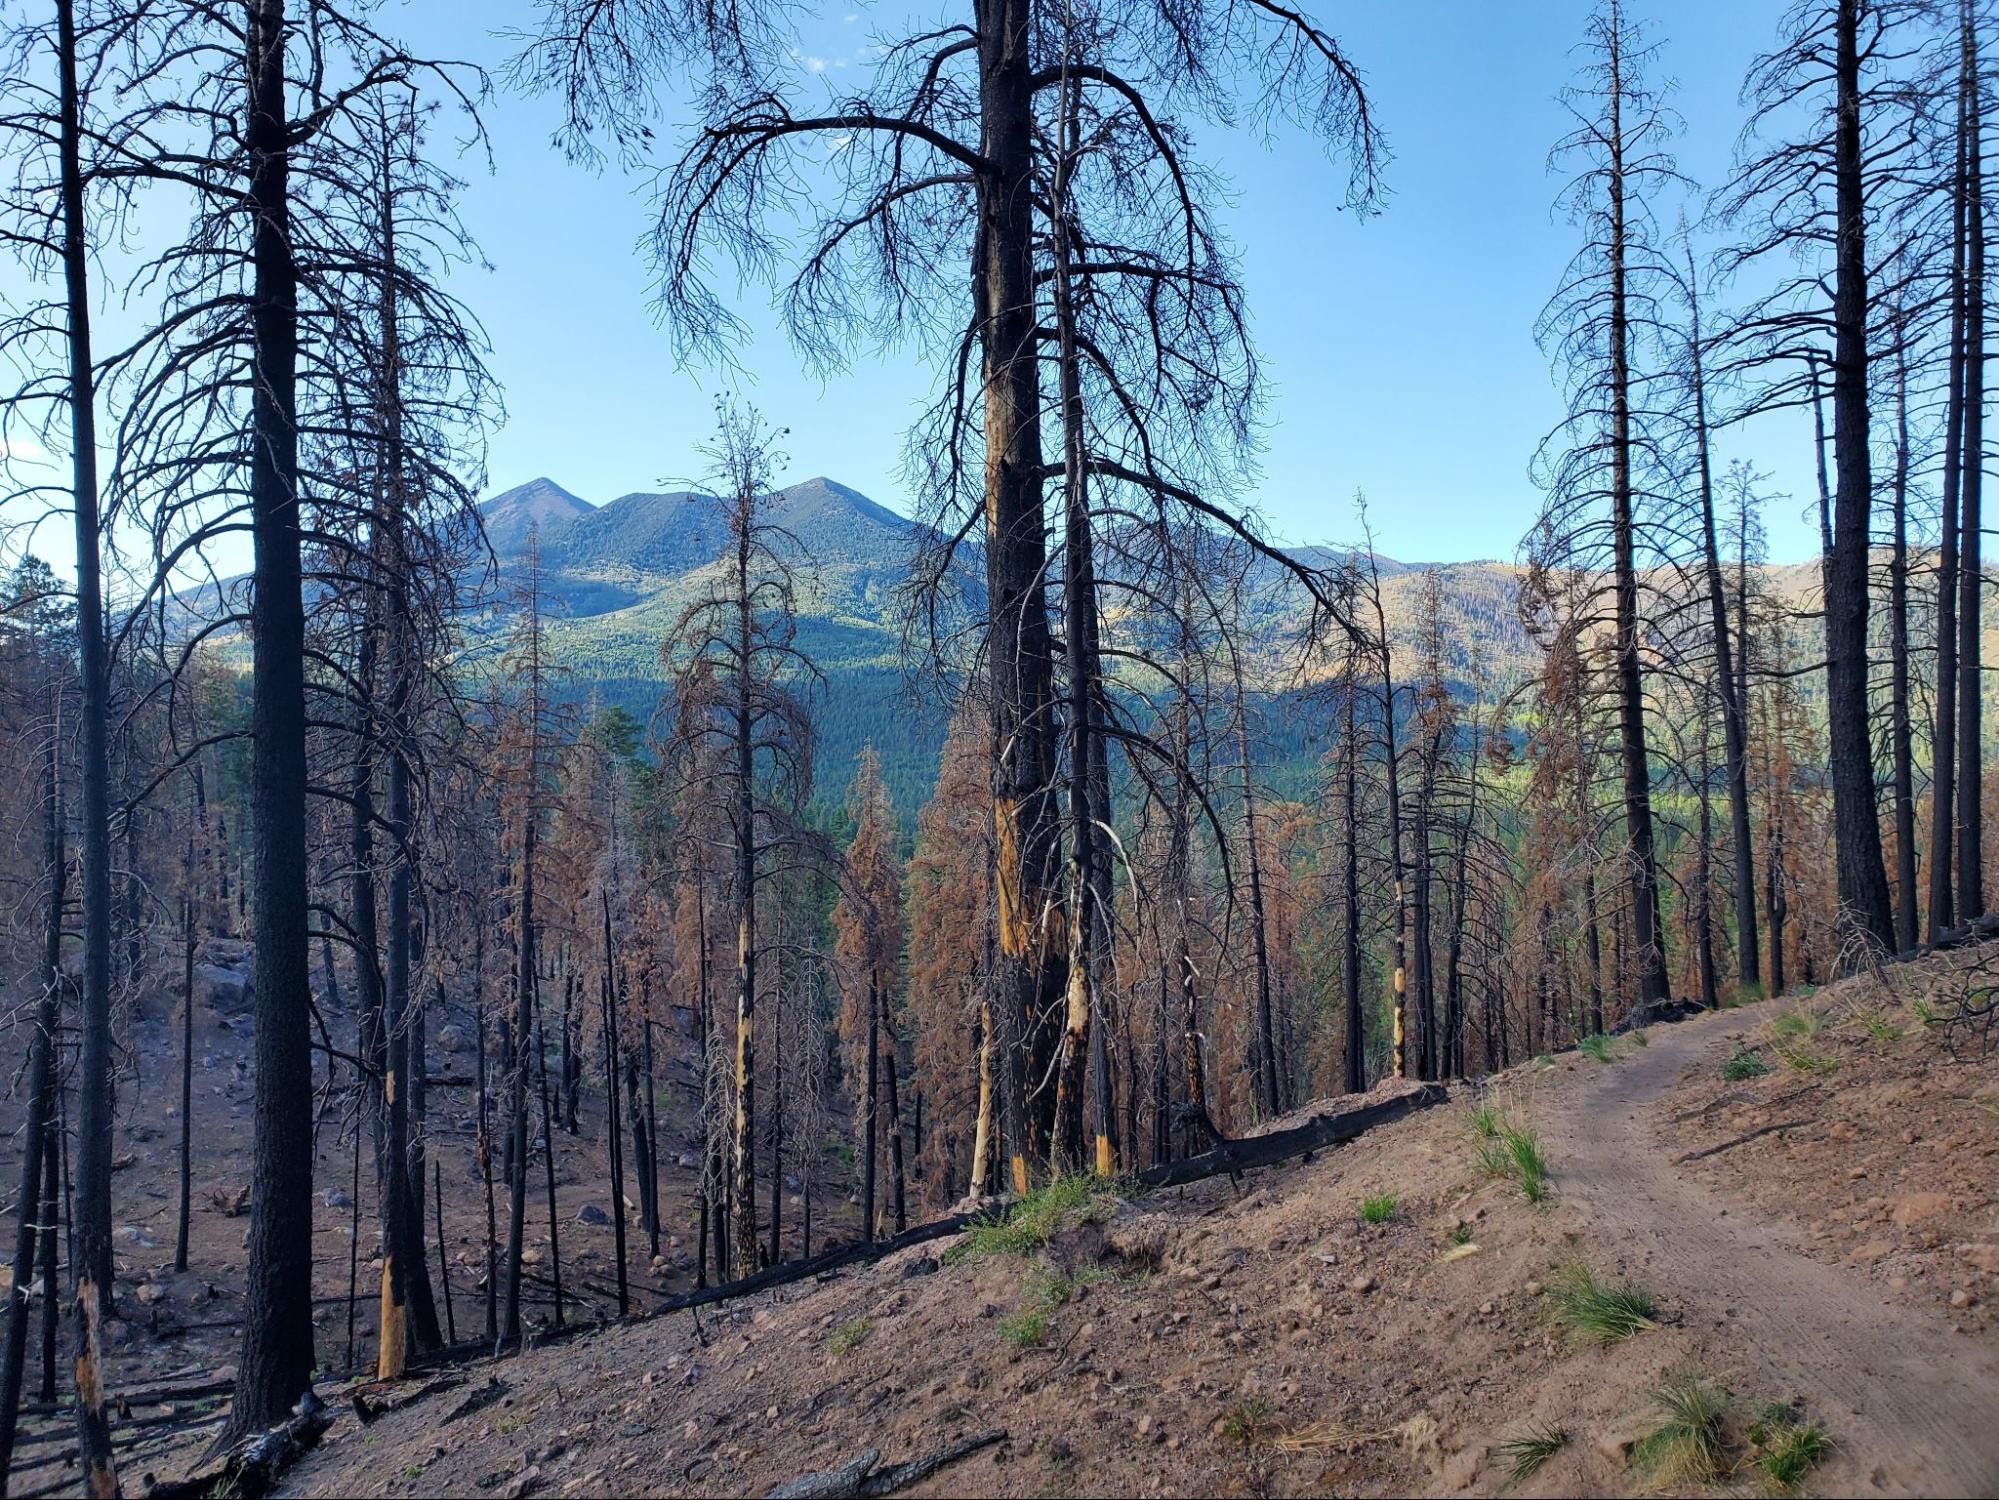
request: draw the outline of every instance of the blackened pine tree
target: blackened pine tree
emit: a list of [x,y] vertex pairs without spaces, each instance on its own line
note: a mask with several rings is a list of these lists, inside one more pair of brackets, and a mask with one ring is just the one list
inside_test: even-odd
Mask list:
[[252,941],[257,957],[255,1156],[244,1332],[229,1431],[241,1435],[282,1421],[311,1383],[312,1057],[308,963],[309,864],[308,665],[304,578],[307,537],[320,535],[319,497],[345,488],[323,465],[352,463],[352,448],[326,443],[327,427],[363,405],[352,389],[367,378],[341,325],[373,319],[377,299],[354,297],[355,248],[356,201],[370,202],[375,159],[353,149],[353,127],[378,89],[422,90],[467,103],[458,72],[419,61],[374,26],[364,10],[325,0],[244,0],[224,7],[144,7],[131,46],[148,64],[143,94],[156,112],[147,132],[122,147],[121,168],[186,200],[193,220],[186,237],[151,260],[134,283],[160,305],[160,319],[118,357],[121,401],[113,487],[122,503],[143,504],[157,554],[151,596],[161,610],[181,591],[186,569],[227,532],[248,530],[254,559],[248,602],[224,600],[211,628],[247,622],[252,643],[250,822],[255,831]]
[[[110,763],[112,664],[102,581],[106,534],[117,508],[106,504],[99,473],[100,356],[93,343],[94,251],[116,233],[130,204],[131,183],[116,168],[127,139],[150,128],[154,111],[131,101],[130,39],[136,23],[129,7],[54,0],[43,15],[12,15],[0,84],[0,133],[17,168],[0,201],[0,235],[38,281],[53,281],[49,294],[0,324],[0,344],[24,372],[24,380],[0,402],[0,422],[30,424],[69,458],[67,491],[58,501],[35,483],[17,497],[58,505],[71,515],[76,560],[75,631],[80,673],[79,830],[83,951],[74,1214],[74,1335],[85,1356],[78,1375],[96,1390],[94,1321],[112,1306],[112,933]],[[78,1401],[83,1462],[94,1483],[112,1483],[108,1433],[97,1401]]]
[[1753,112],[1733,175],[1716,197],[1717,215],[1743,234],[1719,259],[1724,274],[1769,267],[1772,284],[1719,333],[1725,374],[1750,386],[1748,410],[1818,403],[1821,364],[1830,363],[1834,473],[1825,489],[1824,570],[1828,748],[1842,940],[1884,950],[1894,946],[1893,916],[1880,836],[1870,709],[1869,560],[1874,483],[1871,437],[1872,363],[1879,321],[1900,295],[1890,272],[1921,138],[1921,95],[1911,85],[1912,29],[1926,22],[1928,7],[1910,0],[1804,0],[1785,13],[1779,47],[1754,61],[1743,90]]
[[[1655,238],[1654,200],[1680,183],[1667,147],[1676,122],[1643,77],[1654,50],[1617,0],[1608,0],[1589,22],[1583,79],[1564,96],[1578,123],[1551,154],[1551,167],[1573,171],[1559,201],[1584,232],[1584,243],[1541,319],[1538,337],[1565,376],[1569,408],[1566,420],[1545,443],[1535,465],[1549,495],[1539,535],[1559,536],[1571,565],[1603,581],[1615,654],[1612,678],[1640,1008],[1650,1009],[1670,999],[1646,727],[1641,575],[1649,558],[1646,504],[1661,488],[1652,373],[1643,367],[1646,330],[1658,324],[1657,298],[1672,269]],[[1602,608],[1593,589],[1586,608]]]
[[756,1180],[759,967],[767,945],[760,929],[759,898],[791,864],[826,853],[801,820],[812,782],[813,727],[802,696],[818,680],[817,668],[795,642],[795,571],[802,559],[799,544],[770,515],[776,436],[756,415],[723,403],[710,448],[727,542],[715,581],[677,617],[661,650],[672,681],[665,746],[668,778],[679,796],[706,795],[727,809],[726,836],[731,859],[726,891],[736,933],[733,1079],[735,1106],[730,1136],[729,1238],[735,1275],[755,1272],[759,1250]]

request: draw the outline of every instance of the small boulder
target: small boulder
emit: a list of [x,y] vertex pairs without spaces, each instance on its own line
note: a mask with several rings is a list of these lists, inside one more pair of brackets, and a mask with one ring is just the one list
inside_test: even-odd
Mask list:
[[1981,1242],[1960,1245],[1957,1250],[1958,1259],[1987,1274],[1999,1274],[1999,1243]]
[[575,1221],[584,1225],[600,1227],[611,1225],[612,1221],[608,1213],[601,1207],[593,1203],[586,1203],[579,1208]]
[[1953,1202],[1948,1195],[1929,1192],[1922,1192],[1908,1195],[1899,1200],[1893,1210],[1891,1216],[1894,1222],[1905,1227],[1913,1225],[1950,1210]]

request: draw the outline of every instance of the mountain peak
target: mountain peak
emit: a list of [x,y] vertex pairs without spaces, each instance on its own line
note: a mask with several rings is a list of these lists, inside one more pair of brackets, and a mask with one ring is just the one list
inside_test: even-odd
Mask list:
[[543,538],[596,508],[543,475],[484,501],[480,507],[490,546],[499,554],[517,552],[524,546],[531,530],[538,528]]

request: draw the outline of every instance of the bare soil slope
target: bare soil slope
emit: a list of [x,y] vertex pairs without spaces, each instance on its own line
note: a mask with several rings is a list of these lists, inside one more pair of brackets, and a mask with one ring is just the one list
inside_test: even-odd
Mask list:
[[[1568,1440],[1515,1494],[1650,1493],[1628,1450],[1656,1420],[1650,1394],[1666,1380],[1694,1373],[1729,1388],[1733,1439],[1766,1401],[1799,1402],[1833,1442],[1803,1487],[1822,1494],[1987,1495],[1999,1488],[1999,1337],[1986,1305],[1999,1285],[1999,1061],[1951,1062],[1902,999],[1859,980],[1814,997],[1804,1066],[1779,1054],[1797,1040],[1796,1001],[1723,1012],[1620,1041],[1608,1063],[1578,1055],[1528,1065],[1315,1161],[1143,1198],[1030,1254],[953,1257],[933,1245],[815,1286],[593,1335],[483,1367],[363,1427],[348,1415],[289,1484],[291,1494],[752,1494],[875,1448],[898,1463],[994,1428],[1007,1434],[909,1492],[939,1494],[1496,1493],[1508,1478],[1507,1438],[1559,1428]],[[1550,1286],[1573,1263],[1652,1292],[1658,1326],[1611,1344],[1576,1344],[1550,1318]],[[1481,1170],[1474,1112],[1491,1106],[1537,1131],[1551,1180],[1544,1204]],[[1772,1072],[1731,1083],[1721,1068],[1748,1043]],[[1358,1210],[1375,1194],[1397,1199],[1389,1222],[1364,1226]],[[1743,1471],[1721,1482],[1746,1493],[1758,1475]]]

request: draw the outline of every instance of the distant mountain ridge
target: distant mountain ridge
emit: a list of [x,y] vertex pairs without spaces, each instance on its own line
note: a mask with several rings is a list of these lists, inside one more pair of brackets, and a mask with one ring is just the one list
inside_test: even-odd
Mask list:
[[[721,501],[700,491],[632,492],[595,506],[548,477],[540,477],[491,497],[481,505],[490,543],[505,575],[538,531],[543,589],[560,623],[553,628],[566,645],[585,646],[599,669],[615,664],[643,675],[655,666],[638,655],[656,652],[667,607],[684,607],[697,580],[719,561],[727,541]],[[896,597],[927,529],[838,481],[820,475],[777,491],[768,519],[794,537],[803,563],[799,578],[802,622],[848,636],[840,643],[876,659],[900,640]],[[1416,582],[1423,574],[1445,573],[1447,604],[1497,636],[1489,643],[1503,663],[1526,646],[1511,608],[1518,567],[1495,561],[1448,564],[1409,563],[1377,556],[1393,637],[1412,632]],[[1252,613],[1262,628],[1276,630],[1306,607],[1301,589],[1275,565],[1265,565],[1261,606]],[[1291,554],[1314,567],[1330,567],[1346,555],[1342,548],[1308,545]],[[982,584],[973,567],[960,580],[975,596]],[[976,561],[976,540],[967,543],[967,558]]]
[[[549,477],[540,477],[491,497],[481,505],[503,592],[515,581],[531,535],[537,537],[549,653],[567,674],[567,693],[578,700],[618,704],[645,722],[657,704],[663,672],[660,651],[685,607],[714,579],[728,541],[721,500],[696,491],[635,491],[595,506]],[[768,513],[797,543],[798,644],[826,673],[826,691],[815,711],[821,743],[818,799],[835,809],[861,745],[875,746],[897,802],[907,814],[929,794],[944,726],[941,713],[920,712],[907,693],[902,594],[927,528],[822,475],[779,490]],[[1414,661],[1422,578],[1441,572],[1449,617],[1446,672],[1462,680],[1477,668],[1503,674],[1531,663],[1532,652],[1514,606],[1520,569],[1508,563],[1414,564],[1378,557],[1384,607],[1398,660]],[[1273,664],[1310,607],[1302,587],[1278,564],[1265,562],[1251,580],[1250,633],[1269,646]],[[1274,715],[1275,752],[1303,776],[1316,756],[1297,714]],[[976,536],[966,542],[958,579],[975,609],[984,596]],[[1307,546],[1292,554],[1314,567],[1330,567],[1347,556],[1343,548]],[[1287,661],[1270,688],[1280,694],[1297,686]]]

